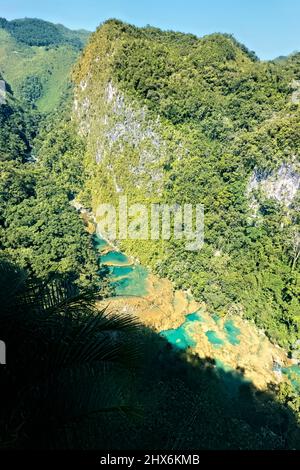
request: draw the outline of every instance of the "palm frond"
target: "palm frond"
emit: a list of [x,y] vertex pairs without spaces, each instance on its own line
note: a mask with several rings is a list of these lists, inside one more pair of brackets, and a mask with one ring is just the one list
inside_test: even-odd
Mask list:
[[137,334],[140,330],[140,324],[136,319],[128,315],[108,313],[106,309],[98,310],[96,306],[97,295],[93,292],[87,291],[81,292],[66,279],[55,278],[42,281],[32,279],[21,269],[8,262],[0,261],[0,301],[3,307],[0,317],[1,331],[11,348],[10,365],[0,377],[3,394],[11,403],[11,411],[7,410],[6,418],[11,424],[11,429],[19,429],[20,434],[36,435],[37,430],[43,429],[47,432],[62,425],[77,422],[83,419],[105,413],[117,413],[121,415],[133,409],[129,395],[131,375],[130,370],[138,364],[140,357],[140,342]]

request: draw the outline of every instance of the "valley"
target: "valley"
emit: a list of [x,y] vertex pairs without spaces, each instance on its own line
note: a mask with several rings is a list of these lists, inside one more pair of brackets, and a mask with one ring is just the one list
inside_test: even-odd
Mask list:
[[[107,20],[92,34],[84,30],[73,30],[38,19],[10,20],[0,18],[0,79],[3,84],[0,107],[0,301],[4,313],[0,315],[1,338],[7,346],[7,366],[0,378],[8,409],[0,410],[0,443],[2,447],[137,449],[300,449],[300,269],[300,110],[299,106],[300,54],[295,53],[275,61],[263,61],[230,34],[213,33],[202,37],[148,26],[140,28],[115,19]],[[117,209],[120,197],[126,197],[129,205],[149,208],[152,204],[204,206],[204,245],[193,251],[186,249],[186,241],[175,236],[144,239],[114,236],[108,239],[100,231],[99,205],[108,203]],[[170,217],[170,225],[173,230],[176,220]]]
[[232,314],[223,318],[215,314],[211,315],[204,304],[199,304],[189,292],[175,290],[171,282],[166,279],[161,279],[154,275],[121,252],[117,251],[100,237],[94,234],[94,241],[95,247],[99,254],[99,261],[102,266],[109,266],[111,283],[114,288],[114,295],[100,303],[100,307],[104,306],[112,312],[121,312],[132,315],[137,318],[145,325],[162,335],[176,348],[183,350],[189,349],[203,359],[210,358],[214,360],[216,368],[222,377],[222,371],[238,372],[242,374],[242,381],[253,383],[257,389],[266,390],[270,384],[278,384],[292,378],[296,393],[300,389],[300,368],[295,360],[288,359],[286,352],[278,346],[271,343],[262,330],[258,330],[254,323],[246,320],[237,315]]

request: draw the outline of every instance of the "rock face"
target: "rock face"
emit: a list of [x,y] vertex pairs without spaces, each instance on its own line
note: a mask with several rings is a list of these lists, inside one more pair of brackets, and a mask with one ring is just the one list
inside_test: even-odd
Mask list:
[[300,186],[300,171],[293,164],[282,164],[277,171],[269,172],[269,173],[259,170],[255,170],[250,179],[247,190],[248,194],[253,196],[254,191],[260,190],[266,198],[274,199],[288,207],[294,199]]
[[292,85],[293,90],[294,90],[292,94],[291,100],[293,104],[299,104],[300,102],[300,80],[293,80]]
[[88,136],[88,151],[93,155],[93,159],[98,168],[94,169],[94,173],[105,172],[106,179],[111,181],[111,194],[131,194],[134,187],[137,193],[141,190],[144,196],[158,195],[162,192],[163,176],[163,166],[165,162],[167,151],[167,142],[163,139],[160,119],[153,120],[146,108],[137,106],[133,100],[126,99],[110,79],[101,85],[103,92],[96,102],[90,100],[89,95],[93,95],[93,80],[88,78],[84,85],[77,88],[74,104],[74,112],[78,120],[81,133]]
[[95,213],[99,202],[116,202],[119,195],[127,195],[134,202],[148,202],[154,198],[159,202],[164,188],[165,168],[171,158],[182,158],[185,154],[184,145],[175,138],[173,127],[157,114],[153,112],[134,97],[121,89],[117,79],[114,60],[120,46],[118,36],[111,39],[111,27],[107,23],[98,31],[74,73],[74,79],[77,84],[74,93],[73,114],[82,135],[86,136],[87,145],[86,164],[93,186],[91,203]]
[[0,105],[5,104],[6,98],[6,85],[4,80],[1,80],[1,76],[0,78]]

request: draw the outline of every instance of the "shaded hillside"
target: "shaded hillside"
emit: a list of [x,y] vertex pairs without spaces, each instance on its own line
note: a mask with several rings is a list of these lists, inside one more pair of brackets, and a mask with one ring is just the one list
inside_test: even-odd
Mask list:
[[81,449],[114,450],[125,449],[181,451],[186,450],[253,449],[299,449],[300,429],[292,411],[284,406],[285,394],[283,389],[279,400],[275,397],[272,383],[267,392],[260,392],[244,381],[242,370],[220,372],[212,358],[199,359],[191,353],[178,350],[152,331],[141,326],[130,314],[98,310],[95,304],[96,298],[85,290],[80,296],[76,290],[58,278],[50,283],[38,283],[17,267],[2,261],[0,265],[1,336],[11,348],[9,363],[0,369],[1,392],[6,404],[0,411],[0,448],[35,449]]
[[30,155],[33,137],[35,136],[37,128],[35,115],[30,113],[22,107],[19,101],[14,98],[10,86],[4,81],[2,76],[0,75],[1,92],[0,99],[0,161],[13,161],[24,162]]
[[83,222],[69,203],[82,185],[82,156],[84,152],[84,143],[76,134],[74,127],[67,116],[66,109],[61,107],[58,117],[52,114],[45,120],[34,110],[25,107],[11,94],[10,87],[6,84],[6,93],[1,95],[0,118],[0,249],[2,254],[27,269],[37,277],[44,279],[60,273],[82,285],[97,286],[99,291],[100,279],[96,273],[97,265],[90,236],[85,230]]

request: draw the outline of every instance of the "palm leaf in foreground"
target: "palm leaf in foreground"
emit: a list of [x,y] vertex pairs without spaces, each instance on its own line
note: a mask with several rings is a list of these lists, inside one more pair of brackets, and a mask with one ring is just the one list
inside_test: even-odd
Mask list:
[[5,340],[9,352],[7,366],[1,370],[1,389],[8,405],[7,409],[1,413],[3,439],[7,439],[7,422],[12,430],[18,429],[17,438],[26,434],[34,440],[47,439],[48,434],[53,436],[59,427],[66,425],[76,425],[90,416],[107,412],[117,412],[121,415],[131,409],[129,393],[133,367],[138,364],[140,350],[138,336],[140,325],[136,320],[127,315],[111,315],[106,310],[97,311],[95,294],[91,292],[79,293],[76,288],[66,281],[55,279],[48,282],[33,281],[20,269],[3,260],[0,264],[0,300],[2,307],[0,318],[1,337]]

